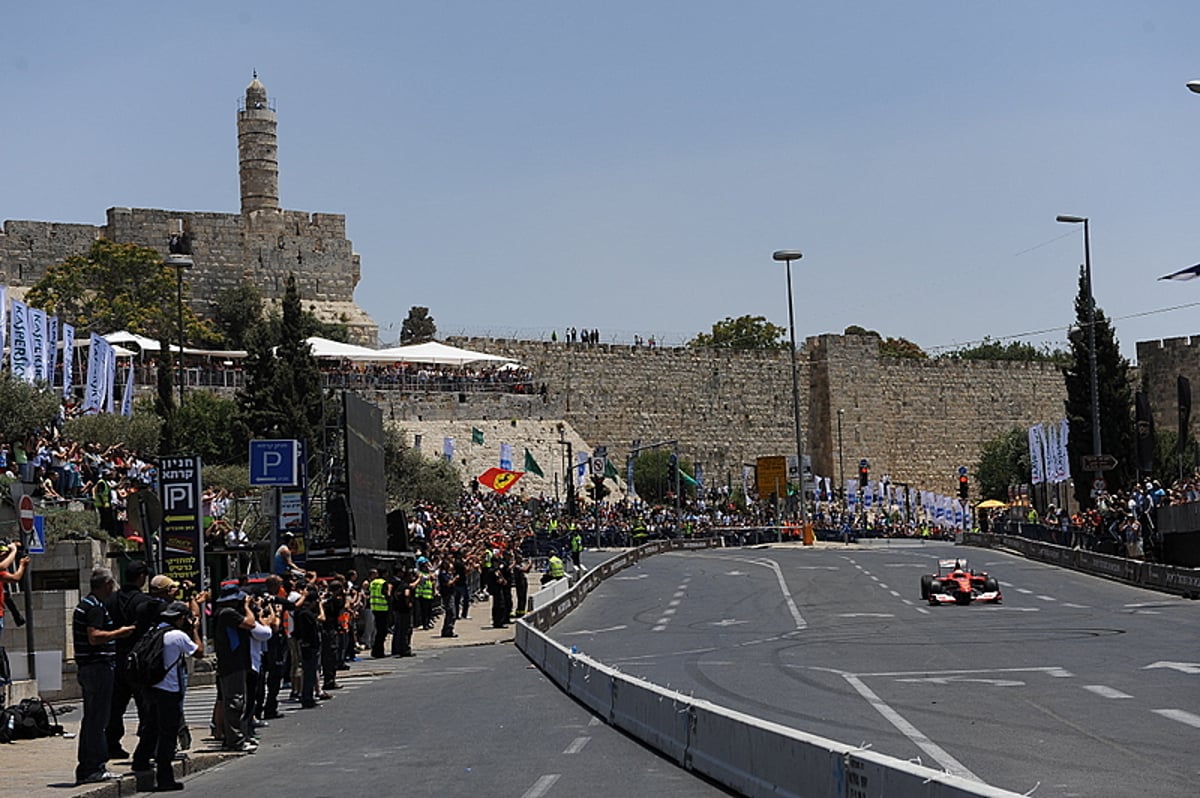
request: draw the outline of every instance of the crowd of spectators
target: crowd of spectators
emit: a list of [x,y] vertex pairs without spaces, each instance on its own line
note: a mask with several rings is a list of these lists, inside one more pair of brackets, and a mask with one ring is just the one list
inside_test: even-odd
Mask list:
[[532,373],[528,368],[514,365],[486,366],[456,366],[425,364],[381,364],[335,361],[321,361],[320,365],[324,388],[361,388],[384,391],[491,392],[530,394],[537,392]]

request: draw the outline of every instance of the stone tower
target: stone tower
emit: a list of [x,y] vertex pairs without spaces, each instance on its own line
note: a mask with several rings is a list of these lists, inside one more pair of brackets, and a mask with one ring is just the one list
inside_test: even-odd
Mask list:
[[276,114],[269,101],[267,91],[255,73],[246,90],[244,102],[238,113],[238,143],[241,209],[243,215],[262,210],[279,211],[277,129]]

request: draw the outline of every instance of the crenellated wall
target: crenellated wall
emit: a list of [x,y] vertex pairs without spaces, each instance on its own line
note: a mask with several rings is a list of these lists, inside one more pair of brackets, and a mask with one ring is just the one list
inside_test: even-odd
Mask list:
[[1195,437],[1198,433],[1197,415],[1200,415],[1200,335],[1138,342],[1137,351],[1141,390],[1147,392],[1157,430],[1178,431],[1178,417],[1177,378],[1182,375],[1189,379],[1193,396],[1193,407],[1188,431]]

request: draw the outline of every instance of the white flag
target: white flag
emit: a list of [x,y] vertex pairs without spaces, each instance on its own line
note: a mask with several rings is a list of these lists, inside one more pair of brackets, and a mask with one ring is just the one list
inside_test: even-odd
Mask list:
[[1045,454],[1044,427],[1040,423],[1030,427],[1028,433],[1031,468],[1031,483],[1036,485],[1045,481]]
[[134,364],[131,358],[127,365],[127,374],[125,387],[122,401],[121,414],[126,417],[132,417],[132,406],[134,390]]
[[73,366],[75,350],[75,329],[73,325],[63,323],[62,328],[63,349],[62,362],[63,390],[62,396],[66,397],[70,396],[73,386]]
[[11,303],[10,324],[10,343],[11,351],[10,355],[11,373],[15,379],[32,382],[33,376],[30,360],[28,318],[28,305],[14,298]]

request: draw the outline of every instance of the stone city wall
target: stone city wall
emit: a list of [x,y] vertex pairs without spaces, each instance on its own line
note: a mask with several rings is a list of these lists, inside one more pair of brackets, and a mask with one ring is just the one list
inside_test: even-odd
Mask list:
[[1178,432],[1178,407],[1177,386],[1178,376],[1188,377],[1193,395],[1193,405],[1188,432],[1193,436],[1198,435],[1198,422],[1197,417],[1200,413],[1200,336],[1186,336],[1159,340],[1137,342],[1137,357],[1140,374],[1139,389],[1147,392],[1157,430]]
[[[823,476],[854,478],[860,458],[870,460],[872,476],[890,475],[895,481],[949,493],[955,489],[959,465],[973,469],[982,443],[1013,427],[1062,418],[1065,389],[1058,368],[1042,363],[923,361],[882,357],[874,337],[827,335],[809,338],[797,357],[805,447],[816,473]],[[682,456],[703,463],[710,484],[739,479],[741,467],[761,456],[795,453],[791,379],[787,351],[746,352],[553,343],[487,339],[457,339],[455,344],[513,358],[532,369],[537,387],[545,386],[544,399],[527,398],[504,409],[518,415],[521,405],[543,418],[565,418],[589,443],[608,445],[610,457],[621,463],[634,438],[646,443],[678,439]],[[490,412],[497,412],[496,399],[464,394],[450,404],[463,417],[477,401],[491,402]],[[838,462],[838,409],[842,412],[842,461]]]

